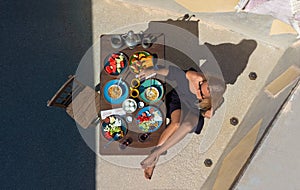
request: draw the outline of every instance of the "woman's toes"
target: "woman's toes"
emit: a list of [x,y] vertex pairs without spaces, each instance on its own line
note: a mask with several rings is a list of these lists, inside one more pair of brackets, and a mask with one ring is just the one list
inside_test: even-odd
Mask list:
[[144,174],[145,178],[150,180],[152,178],[153,172],[155,167],[148,167],[144,170]]

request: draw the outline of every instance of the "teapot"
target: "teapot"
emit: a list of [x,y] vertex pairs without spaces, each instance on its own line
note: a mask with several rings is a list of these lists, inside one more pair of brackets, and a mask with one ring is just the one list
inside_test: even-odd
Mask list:
[[126,34],[122,35],[122,37],[124,40],[126,45],[131,49],[132,49],[136,46],[141,43],[141,35],[144,33],[140,32],[140,34],[136,34],[131,30]]

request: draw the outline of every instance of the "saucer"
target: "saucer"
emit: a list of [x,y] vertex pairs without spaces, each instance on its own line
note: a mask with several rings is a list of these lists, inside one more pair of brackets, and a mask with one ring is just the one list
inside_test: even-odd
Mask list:
[[[163,86],[161,82],[155,79],[147,79],[140,85],[139,90],[140,94],[140,98],[146,103],[151,104],[158,102],[163,96],[164,92],[164,90]],[[155,88],[157,90],[159,94],[157,98],[152,100],[152,99],[147,98],[147,94],[146,96],[147,91],[150,87]]]

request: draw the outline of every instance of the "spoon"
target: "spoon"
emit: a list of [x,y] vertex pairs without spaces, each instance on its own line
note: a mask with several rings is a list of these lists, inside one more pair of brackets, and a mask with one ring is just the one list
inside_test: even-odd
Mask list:
[[117,84],[119,86],[120,83],[122,79],[122,78],[121,76]]
[[120,139],[120,134],[116,134],[114,137],[109,140],[109,142],[107,142],[104,146],[104,148],[108,148],[111,143]]
[[110,142],[107,142],[104,146],[104,148],[108,148],[111,143],[114,142],[114,138],[113,138],[108,141]]
[[[119,85],[122,79],[122,77],[121,77],[118,82],[117,85],[119,88],[120,86]],[[115,87],[114,89],[114,92],[117,93],[118,93],[118,91]]]

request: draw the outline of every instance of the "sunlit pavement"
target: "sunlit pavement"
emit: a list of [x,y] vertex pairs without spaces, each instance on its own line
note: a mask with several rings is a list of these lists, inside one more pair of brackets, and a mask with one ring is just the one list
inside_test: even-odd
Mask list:
[[240,190],[267,189],[297,189],[300,187],[300,183],[298,179],[300,168],[300,163],[299,159],[300,154],[299,145],[299,139],[300,131],[299,126],[300,120],[299,116],[300,110],[300,85],[295,90],[277,118],[254,157],[235,189]]
[[[215,149],[208,154],[199,152],[199,145],[206,131],[204,130],[202,135],[196,136],[194,135],[188,145],[175,157],[170,161],[158,166],[155,170],[153,177],[151,181],[146,181],[143,176],[143,170],[136,168],[127,168],[113,164],[108,161],[98,157],[96,170],[97,176],[97,189],[177,189],[200,189],[210,173],[213,167],[209,168],[204,166],[203,162],[207,156],[218,159],[225,147],[226,143],[220,145],[219,149]],[[101,1],[92,1],[92,5],[93,39],[94,43],[98,42],[100,35],[110,33],[124,27],[133,26],[137,23],[144,23],[155,20],[160,20],[175,19],[190,11],[185,7],[174,1],[145,1],[141,0],[133,1],[124,1],[103,0]],[[255,23],[261,28],[252,27],[252,30],[245,31],[248,36],[250,35],[260,40],[273,45],[277,48],[286,48],[292,44],[294,40],[294,36],[288,36],[285,38],[280,38],[273,42],[271,38],[265,37],[269,32],[270,23],[267,18],[264,23],[265,18],[257,17],[252,17],[248,19],[261,19]],[[211,14],[206,13],[201,16],[207,18],[202,22],[213,23],[217,20],[220,22],[224,21],[222,27],[228,27],[240,33],[244,32],[243,28],[231,18],[235,13],[224,14],[222,18],[218,18]],[[242,183],[238,185],[238,189],[251,189],[248,182],[255,173],[247,173],[247,179],[242,178]],[[295,115],[280,114],[283,119],[286,118],[291,123],[290,127],[294,126],[295,133],[291,134],[296,136],[297,132],[295,124],[298,122],[293,122]],[[228,140],[235,130],[229,130],[218,138],[223,139],[224,142]],[[127,159],[139,161],[144,157],[136,157],[134,156]],[[294,146],[284,146],[286,151],[294,150]],[[120,162],[125,160],[121,157],[111,158]],[[294,101],[289,101],[294,105],[299,100],[294,95]],[[95,74],[95,84],[99,83],[99,78]],[[283,130],[283,134],[290,132]],[[264,152],[260,152],[257,157],[258,157]],[[195,13],[196,17],[201,13]],[[271,136],[273,128],[269,134]],[[280,158],[284,159],[284,155]],[[247,28],[247,23],[244,23]],[[98,52],[95,52],[96,57]],[[299,155],[299,152],[295,154]]]

